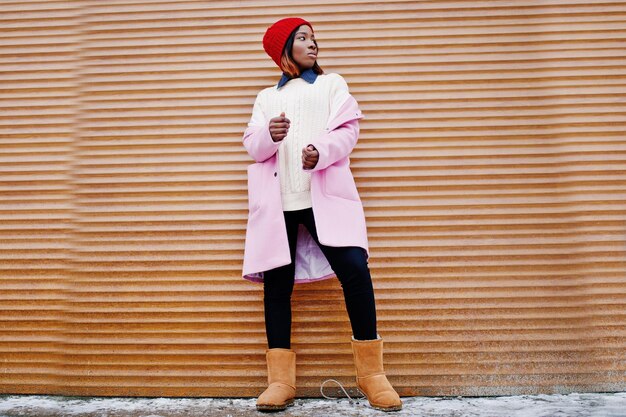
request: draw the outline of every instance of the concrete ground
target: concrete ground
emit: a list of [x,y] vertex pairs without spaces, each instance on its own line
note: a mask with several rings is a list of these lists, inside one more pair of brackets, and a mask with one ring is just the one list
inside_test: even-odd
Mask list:
[[255,411],[255,398],[138,398],[116,397],[68,397],[56,396],[0,395],[0,417],[59,417],[63,416],[98,417],[198,417],[202,416],[231,417],[252,417],[265,416],[288,417],[390,416],[397,417],[413,416],[436,417],[614,417],[626,417],[626,392],[616,393],[577,393],[558,395],[525,395],[490,397],[403,397],[403,409],[398,412],[384,413],[370,408],[365,400],[296,399],[295,404],[284,412],[262,413]]

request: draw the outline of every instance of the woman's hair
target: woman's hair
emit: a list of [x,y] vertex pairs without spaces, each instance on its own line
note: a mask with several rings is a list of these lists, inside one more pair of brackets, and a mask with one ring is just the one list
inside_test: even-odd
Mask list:
[[[293,78],[301,75],[301,71],[294,59],[292,54],[292,50],[295,38],[295,35],[299,28],[295,28],[290,35],[285,44],[284,48],[282,52],[280,63],[281,63],[281,70],[289,76]],[[316,61],[311,69],[317,74],[323,74],[324,70],[320,67]],[[314,40],[316,47],[319,52],[319,47],[317,47],[317,42]]]

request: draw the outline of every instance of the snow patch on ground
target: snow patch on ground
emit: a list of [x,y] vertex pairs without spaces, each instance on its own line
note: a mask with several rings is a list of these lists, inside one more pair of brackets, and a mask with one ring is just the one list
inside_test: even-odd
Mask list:
[[256,398],[187,398],[81,397],[15,395],[0,396],[0,417],[7,417],[176,417],[198,417],[203,416],[228,417],[273,416],[280,417],[333,417],[356,416],[362,417],[379,416],[406,417],[410,416],[437,417],[626,417],[626,392],[618,393],[580,393],[549,395],[526,395],[487,397],[403,397],[403,410],[398,412],[386,413],[370,408],[366,400],[296,399],[294,405],[283,412],[269,414],[257,412],[255,408]]

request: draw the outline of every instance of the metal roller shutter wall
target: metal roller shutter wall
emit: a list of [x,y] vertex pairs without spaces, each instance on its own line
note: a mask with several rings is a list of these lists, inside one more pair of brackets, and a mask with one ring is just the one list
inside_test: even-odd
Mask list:
[[[365,116],[351,165],[366,209],[379,320],[389,378],[402,395],[478,395],[625,390],[626,216],[626,43],[626,1],[359,1],[297,5],[292,2],[114,1],[2,1],[0,20],[0,260],[1,392],[91,395],[256,396],[265,386],[265,342],[261,286],[240,279],[247,208],[245,167],[252,162],[240,143],[257,91],[278,81],[280,73],[261,48],[262,34],[271,23],[289,14],[312,21],[320,46],[320,66],[345,77]],[[296,286],[294,297],[293,347],[298,351],[298,396],[317,396],[322,380],[332,377],[354,387],[349,323],[337,280]]]

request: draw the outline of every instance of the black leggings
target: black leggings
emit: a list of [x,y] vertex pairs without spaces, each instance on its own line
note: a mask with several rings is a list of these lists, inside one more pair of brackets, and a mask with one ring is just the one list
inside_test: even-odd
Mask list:
[[[320,244],[316,230],[312,208],[308,208],[300,210],[283,212],[285,219],[292,261],[295,257],[298,227],[302,222],[322,251],[341,284],[354,338],[360,340],[370,340],[377,339],[375,302],[372,282],[364,249],[355,246],[345,247],[333,247]],[[291,297],[293,289],[295,276],[295,265],[293,261],[289,264],[275,268],[264,272],[264,309],[266,330],[269,348],[290,348],[291,324]]]

